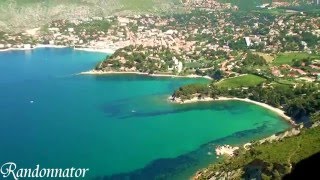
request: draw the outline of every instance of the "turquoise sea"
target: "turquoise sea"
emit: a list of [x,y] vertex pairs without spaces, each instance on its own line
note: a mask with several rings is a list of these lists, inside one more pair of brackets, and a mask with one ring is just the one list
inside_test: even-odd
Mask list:
[[40,167],[51,168],[90,168],[87,178],[140,179],[153,179],[157,177],[165,179],[186,179],[192,175],[198,170],[217,160],[214,151],[215,146],[221,144],[228,144],[235,145],[267,136],[289,128],[289,124],[272,112],[261,107],[243,102],[234,101],[180,105],[168,103],[167,98],[175,89],[182,85],[194,82],[208,82],[204,79],[172,78],[159,78],[130,75],[108,75],[104,76],[76,75],[77,73],[91,69],[104,58],[106,54],[75,51],[69,48],[59,49],[42,48],[30,51],[13,51],[0,53],[0,134],[1,141],[0,150],[0,163],[9,162],[15,162],[19,168],[34,168],[38,163]]

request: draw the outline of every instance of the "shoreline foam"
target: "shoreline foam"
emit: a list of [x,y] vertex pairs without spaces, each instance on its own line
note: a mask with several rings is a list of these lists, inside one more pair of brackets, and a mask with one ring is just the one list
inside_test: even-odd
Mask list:
[[216,99],[208,97],[199,99],[200,98],[195,97],[191,99],[183,101],[183,103],[180,99],[172,100],[172,96],[170,96],[169,99],[171,102],[181,104],[185,104],[201,102],[206,102],[225,101],[240,101],[254,104],[262,107],[276,113],[276,114],[280,116],[287,121],[290,122],[291,125],[295,126],[297,125],[292,118],[286,115],[284,111],[278,108],[272,106],[265,103],[254,101],[250,99],[246,98],[245,99],[241,98],[237,98],[219,97]]

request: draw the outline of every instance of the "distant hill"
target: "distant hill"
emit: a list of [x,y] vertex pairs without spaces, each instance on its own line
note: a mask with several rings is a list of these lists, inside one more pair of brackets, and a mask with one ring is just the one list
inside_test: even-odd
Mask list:
[[[56,19],[78,19],[95,16],[104,16],[117,14],[122,15],[126,14],[153,13],[160,14],[178,12],[184,9],[182,3],[186,1],[194,1],[192,0],[0,0],[0,29],[6,31],[20,31],[23,29],[34,28]],[[258,5],[265,3],[276,2],[309,2],[313,0],[216,0],[225,3],[231,3],[240,7],[241,10],[249,10],[254,8]]]
[[177,10],[173,7],[180,7],[182,1],[178,0],[0,0],[0,29],[13,30],[36,27],[46,22],[56,19],[65,19],[82,18],[92,16],[104,16],[114,14],[160,13],[169,13]]

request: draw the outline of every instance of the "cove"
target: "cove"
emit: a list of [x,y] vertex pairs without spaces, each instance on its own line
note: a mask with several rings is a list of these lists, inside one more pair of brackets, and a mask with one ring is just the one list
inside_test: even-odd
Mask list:
[[206,79],[172,78],[161,78],[132,75],[80,76],[75,74],[91,69],[104,58],[106,54],[76,51],[68,48],[58,49],[43,48],[29,51],[9,51],[0,53],[0,136],[1,140],[0,157],[0,163],[13,162],[24,168],[34,167],[38,164],[42,167],[57,168],[81,167],[90,169],[87,179],[101,177],[122,179],[127,176],[133,179],[153,179],[157,177],[165,179],[184,179],[194,174],[199,168],[203,168],[217,159],[214,154],[214,147],[219,144],[237,144],[265,137],[284,130],[290,125],[274,113],[261,107],[243,102],[231,101],[178,105],[167,102],[167,98],[176,88],[189,83],[201,81],[206,84]]

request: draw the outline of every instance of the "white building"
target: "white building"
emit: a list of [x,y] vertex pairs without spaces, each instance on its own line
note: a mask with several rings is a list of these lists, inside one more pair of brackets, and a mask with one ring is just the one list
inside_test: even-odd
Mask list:
[[68,28],[68,32],[74,32],[74,28]]
[[25,44],[23,45],[24,49],[31,49],[31,44]]
[[54,28],[48,28],[49,31],[54,32],[59,32],[61,30],[58,28],[52,27]]
[[181,73],[183,68],[183,63],[179,61],[178,66],[176,68],[178,73]]
[[172,68],[168,68],[168,70],[173,70],[173,69],[177,70],[178,73],[181,73],[183,69],[183,63],[179,61],[176,57],[173,57],[172,59],[174,63],[174,67]]
[[252,45],[250,38],[251,37],[246,37],[244,38],[246,42],[246,44],[248,47]]

